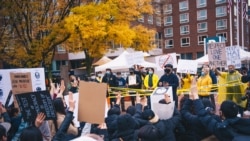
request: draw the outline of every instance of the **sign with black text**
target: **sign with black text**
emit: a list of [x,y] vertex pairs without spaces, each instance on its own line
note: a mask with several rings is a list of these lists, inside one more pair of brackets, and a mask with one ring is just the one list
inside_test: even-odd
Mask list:
[[208,49],[208,53],[209,65],[211,66],[222,67],[226,67],[227,65],[226,55],[225,51],[225,47],[226,47],[225,43],[211,43],[207,44]]
[[49,92],[47,91],[39,91],[37,92],[32,92],[19,94],[15,95],[17,101],[21,112],[23,117],[25,121],[29,122],[34,121],[38,113],[44,113],[46,116],[45,120],[49,120],[57,118],[56,117],[56,115],[53,103]]

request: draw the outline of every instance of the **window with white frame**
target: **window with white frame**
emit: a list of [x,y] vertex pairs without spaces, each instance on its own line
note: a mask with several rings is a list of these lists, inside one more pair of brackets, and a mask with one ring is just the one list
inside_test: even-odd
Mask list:
[[205,35],[199,35],[198,38],[198,45],[204,45],[204,39],[205,39],[209,36]]
[[66,51],[66,49],[61,45],[57,45],[57,49],[58,53],[65,53]]
[[153,15],[148,15],[148,24],[153,24]]
[[227,39],[227,32],[223,32],[219,33],[216,33],[216,36],[220,36],[222,38],[222,42],[224,40],[226,43]]
[[172,37],[173,35],[173,28],[165,28],[164,31],[164,36],[167,37]]
[[157,15],[161,14],[161,9],[160,5],[156,5],[158,6],[155,6],[155,14],[159,14]]
[[165,17],[164,18],[164,26],[172,25],[173,24],[172,17],[173,16],[167,16]]
[[180,34],[182,35],[186,35],[190,33],[189,29],[189,25],[184,25],[180,26]]
[[189,22],[189,13],[184,13],[180,14],[180,23],[185,23]]
[[138,22],[142,22],[143,24],[144,20],[144,15],[142,15],[138,17]]
[[220,20],[216,20],[216,30],[222,30],[227,29],[227,20],[225,19],[218,19]]
[[174,46],[174,40],[172,39],[169,39],[165,40],[165,48],[169,49],[167,48],[173,48]]
[[216,7],[216,17],[222,17],[227,15],[227,7],[225,6],[219,6],[221,7]]
[[168,14],[172,13],[172,4],[166,4],[164,5],[163,6],[163,10],[164,14]]
[[183,1],[179,2],[179,11],[185,11],[189,9],[188,2],[188,0]]
[[197,0],[197,8],[200,8],[208,6],[207,5],[207,0]]
[[217,5],[218,4],[226,3],[227,0],[217,0],[215,1]]
[[190,46],[190,38],[188,37],[184,37],[182,38],[181,39],[181,47],[185,47]]
[[204,10],[198,10],[197,13],[197,20],[206,20],[207,18],[207,9],[202,9]]
[[161,17],[156,17],[156,24],[157,26],[161,26]]
[[207,22],[201,22],[203,23],[198,23],[197,25],[197,29],[198,33],[205,32],[207,32]]

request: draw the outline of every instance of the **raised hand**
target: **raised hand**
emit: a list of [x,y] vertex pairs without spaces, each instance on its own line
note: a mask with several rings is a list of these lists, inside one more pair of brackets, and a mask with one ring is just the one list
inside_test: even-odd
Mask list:
[[35,126],[38,127],[42,126],[41,125],[44,121],[46,117],[44,113],[39,113],[36,118],[35,122]]
[[68,100],[69,104],[69,109],[67,110],[73,112],[75,108],[75,101],[73,97],[73,93],[71,92],[69,92],[69,100],[68,98],[69,102]]

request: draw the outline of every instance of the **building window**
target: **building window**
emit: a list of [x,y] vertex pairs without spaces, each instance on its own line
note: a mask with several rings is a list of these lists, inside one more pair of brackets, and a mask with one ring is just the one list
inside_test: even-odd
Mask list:
[[165,40],[165,47],[166,49],[173,48],[174,44],[174,43],[173,39],[169,39]]
[[205,0],[197,0],[197,8],[199,8],[206,7],[207,3],[207,1]]
[[181,59],[189,59],[189,60],[193,59],[193,57],[192,53],[185,53],[181,54]]
[[198,38],[198,45],[204,45],[204,39],[208,37],[207,35],[199,35]]
[[157,26],[161,26],[161,17],[156,17],[156,24]]
[[182,13],[184,14],[180,14],[180,23],[185,23],[189,22],[189,13]]
[[179,2],[179,11],[185,11],[189,9],[188,4],[188,0],[184,0],[186,1]]
[[227,33],[225,32],[221,32],[223,33],[217,33],[216,36],[221,37],[221,40],[226,42],[227,40]]
[[167,37],[172,37],[173,35],[173,28],[165,28],[164,31],[164,36]]
[[155,6],[155,14],[156,14],[160,15],[161,13],[161,9],[160,5],[156,5],[158,6]]
[[172,13],[172,4],[166,4],[163,6],[163,10],[164,14],[168,14]]
[[164,18],[164,26],[172,25],[173,24],[172,17],[173,16],[167,16],[165,17]]
[[226,0],[216,0],[216,4],[219,4],[226,3]]
[[204,56],[204,52],[197,52],[196,57],[199,58],[203,57]]
[[153,24],[153,15],[148,15],[148,24]]
[[61,45],[57,45],[57,52],[60,53],[66,53],[66,49]]
[[186,47],[190,46],[190,38],[188,37],[183,37],[185,38],[181,38],[181,47]]
[[138,21],[139,22],[145,23],[144,22],[144,15],[140,15],[142,16],[139,16]]
[[197,26],[198,33],[205,32],[207,32],[207,22],[202,22],[204,23],[198,23]]
[[189,25],[182,25],[184,26],[180,26],[180,34],[182,35],[186,35],[190,33],[189,29]]
[[197,11],[197,20],[203,20],[207,19],[207,11],[208,10],[205,9]]
[[221,7],[216,7],[216,17],[222,17],[227,15],[227,7],[225,6],[219,6]]
[[222,30],[227,29],[227,20],[225,19],[219,19],[221,20],[216,20],[216,30]]

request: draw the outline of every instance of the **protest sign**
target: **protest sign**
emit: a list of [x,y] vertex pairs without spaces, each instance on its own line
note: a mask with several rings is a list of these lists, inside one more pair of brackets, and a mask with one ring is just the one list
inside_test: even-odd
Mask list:
[[30,122],[34,121],[38,113],[44,113],[46,116],[45,120],[51,120],[56,118],[56,114],[52,100],[49,92],[47,91],[39,91],[37,92],[33,92],[18,94],[15,95],[16,99],[23,117],[26,122]]
[[223,67],[227,67],[226,64],[227,66],[226,60],[225,45],[225,43],[209,43],[208,45],[207,43],[208,50],[208,54],[209,64],[210,66]]
[[198,63],[196,61],[192,60],[186,60],[180,59],[178,60],[177,71],[179,73],[183,73],[196,74],[197,72]]
[[225,48],[226,52],[227,66],[230,65],[234,65],[236,69],[237,68],[241,68],[241,64],[240,51],[239,47],[235,46],[230,46]]
[[16,94],[28,92],[32,92],[33,91],[32,86],[31,78],[31,74],[30,72],[24,73],[12,73],[11,71],[10,75],[12,88],[12,94]]
[[176,69],[177,65],[176,53],[171,53],[167,54],[158,56],[155,57],[155,61],[157,65],[157,69],[160,70],[164,69],[164,66],[167,64],[172,64],[174,69],[175,67]]
[[90,82],[80,81],[79,92],[79,102],[80,100],[78,107],[78,120],[90,123],[95,123],[97,124],[104,123],[105,112],[106,98],[107,89],[107,85],[106,83],[102,83]]
[[[26,69],[28,68],[23,68],[21,69],[0,69],[0,76],[2,76],[2,78],[0,80],[0,91],[2,91],[2,95],[0,95],[0,102],[4,104],[7,100],[10,101],[6,104],[8,105],[8,103],[12,103],[13,101],[12,93],[28,92],[37,91],[46,90],[44,68],[32,68]],[[23,86],[21,91],[15,87],[13,92],[11,77],[10,74],[11,73],[15,74],[22,73],[27,74],[22,77],[27,77],[19,79],[13,78],[14,82],[13,80],[15,86],[19,85],[19,87],[21,87],[23,83],[26,88],[23,88]],[[16,80],[21,80],[22,83],[16,83],[15,84]],[[27,80],[31,80],[30,83],[27,83]],[[14,77],[13,74],[12,77]],[[31,84],[32,86],[29,85]]]
[[173,115],[174,110],[175,106],[175,102],[172,102],[168,104],[154,103],[153,102],[154,111],[153,109],[154,113],[155,113],[157,114],[159,118],[165,120],[171,118]]
[[154,103],[160,103],[158,102],[162,99],[164,99],[164,95],[167,94],[169,95],[172,102],[173,102],[173,100],[172,87],[170,86],[168,87],[159,87],[155,88],[155,89],[151,95],[150,97],[151,103],[151,109],[154,110],[155,110]]

